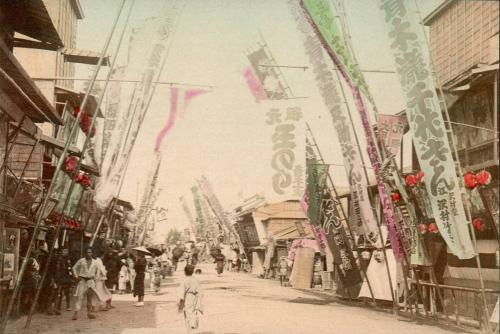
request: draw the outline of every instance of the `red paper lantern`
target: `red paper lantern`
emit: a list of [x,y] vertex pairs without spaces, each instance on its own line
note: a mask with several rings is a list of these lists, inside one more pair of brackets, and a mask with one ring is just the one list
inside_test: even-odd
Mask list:
[[392,192],[391,194],[391,198],[394,203],[396,203],[400,201],[401,199],[401,194],[400,196],[399,192]]
[[75,156],[67,156],[65,160],[65,168],[66,172],[70,174],[73,173],[79,160],[79,158]]
[[482,186],[486,186],[486,185],[490,184],[492,178],[490,173],[488,171],[484,170],[479,172],[475,175],[477,183]]
[[478,184],[477,178],[476,177],[473,173],[469,171],[470,172],[466,172],[463,177],[464,181],[465,184],[468,189],[473,190]]
[[406,175],[405,181],[407,186],[412,187],[416,185],[417,183],[417,181],[414,175],[408,175],[407,177]]
[[435,234],[439,233],[439,230],[436,224],[434,223],[430,223],[428,227],[428,231],[433,234]]
[[480,232],[484,231],[485,227],[485,226],[480,218],[475,218],[474,220],[473,218],[472,224],[475,229]]
[[424,224],[422,223],[418,225],[418,227],[419,233],[423,235],[424,234],[427,232],[427,226]]
[[415,179],[416,183],[421,183],[423,182],[424,172],[420,171],[415,174]]
[[74,117],[77,117],[80,111],[80,107],[75,107],[73,114]]

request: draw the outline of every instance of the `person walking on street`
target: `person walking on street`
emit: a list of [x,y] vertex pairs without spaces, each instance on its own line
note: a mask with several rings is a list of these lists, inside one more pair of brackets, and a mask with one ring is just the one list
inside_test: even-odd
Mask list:
[[183,312],[187,331],[187,333],[191,333],[199,327],[199,315],[203,314],[202,297],[200,284],[197,278],[193,274],[195,267],[191,265],[186,265],[184,272],[186,277],[181,286],[179,302],[178,303],[178,308],[179,312]]
[[127,259],[127,264],[129,273],[129,277],[130,289],[133,293],[134,290],[134,286],[136,274],[135,269],[135,262],[131,254],[130,253]]
[[282,256],[280,260],[278,269],[279,271],[280,284],[282,287],[285,282],[288,269],[288,267],[287,260],[285,256]]
[[78,317],[78,314],[85,298],[87,302],[87,317],[90,319],[96,319],[95,315],[91,314],[93,292],[97,295],[95,280],[97,273],[97,262],[93,258],[92,248],[88,248],[86,251],[85,256],[76,262],[72,269],[74,277],[78,278],[78,284],[74,295],[77,297],[75,304],[75,310],[72,319],[77,321]]
[[214,263],[216,263],[216,270],[219,278],[222,274],[224,269],[225,260],[225,256],[222,253],[220,249],[218,249],[217,252]]
[[144,307],[144,287],[145,275],[147,264],[144,253],[140,251],[137,251],[137,258],[135,264],[135,270],[136,274],[134,284],[134,291],[133,296],[138,297],[138,301],[134,306],[140,307]]
[[153,262],[152,277],[153,275],[153,286],[155,294],[157,294],[160,292],[161,284],[161,263],[158,259],[157,261]]
[[100,305],[100,311],[107,311],[115,307],[111,306],[112,299],[112,295],[106,285],[107,275],[107,269],[104,264],[102,260],[102,255],[97,257],[96,262],[97,266],[96,279],[95,277],[96,285],[96,290],[98,295],[102,296],[100,299],[105,301],[105,305]]
[[66,311],[71,311],[71,289],[73,284],[74,278],[72,270],[71,262],[67,248],[63,248],[60,255],[57,260],[55,278],[56,276],[56,282],[58,285],[58,290],[57,311],[61,312],[61,308],[63,297],[65,297],[66,305]]
[[121,260],[122,265],[119,274],[119,279],[118,283],[119,287],[119,294],[122,294],[126,292],[126,289],[127,283],[129,280],[129,273],[127,265],[127,261],[124,259]]

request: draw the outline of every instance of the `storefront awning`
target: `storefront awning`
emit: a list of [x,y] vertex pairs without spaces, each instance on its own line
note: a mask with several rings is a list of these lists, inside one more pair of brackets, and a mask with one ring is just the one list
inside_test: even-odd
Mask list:
[[[60,97],[60,101],[67,101],[71,102],[74,106],[78,106],[82,104],[85,94],[86,93],[76,91],[63,86],[55,85],[55,92],[58,97]],[[87,103],[85,110],[89,112],[90,115],[93,115],[96,109],[97,105],[97,100],[94,95],[90,94],[88,98]],[[102,118],[104,117],[100,108],[99,108],[97,117]]]
[[[52,137],[41,134],[40,137],[40,141],[43,143],[55,148],[61,149],[61,151],[64,147],[64,143],[61,141]],[[80,149],[74,146],[70,146],[69,148],[69,152],[73,154],[79,155],[81,153]]]
[[3,80],[0,80],[0,88],[17,106],[21,110],[34,122],[51,122],[55,124],[62,125],[63,121],[55,109],[43,94],[13,55],[5,43],[0,39],[0,76]]
[[2,11],[7,14],[7,20],[14,30],[14,31],[37,40],[44,43],[53,45],[56,49],[64,46],[64,45],[54,25],[43,0],[19,0],[17,1],[1,1]]
[[[101,56],[102,55],[98,52],[87,50],[66,48],[62,50],[62,53],[66,62],[80,63],[81,64],[97,65],[98,62]],[[105,56],[102,65],[105,66],[109,66],[109,56]]]
[[132,204],[128,201],[123,200],[115,197],[115,204],[121,206],[130,211],[134,210],[134,208]]

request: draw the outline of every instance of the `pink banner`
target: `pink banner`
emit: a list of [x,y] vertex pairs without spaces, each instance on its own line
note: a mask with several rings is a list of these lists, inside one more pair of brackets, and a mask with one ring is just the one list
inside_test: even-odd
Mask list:
[[164,127],[157,136],[155,148],[156,151],[159,151],[160,146],[164,138],[174,125],[177,114],[178,106],[178,88],[171,88],[170,109],[170,113],[166,124]]
[[[372,130],[364,104],[359,90],[351,81],[348,81],[362,122],[365,134],[367,145],[367,150],[370,161],[376,178],[378,190],[383,209],[385,220],[387,225],[388,233],[391,244],[396,260],[399,261],[406,257],[406,252],[401,240],[403,237],[397,230],[394,220],[392,203],[387,194],[386,186],[380,175],[380,163]],[[344,78],[348,80],[348,77],[343,74]]]
[[255,75],[252,69],[250,66],[244,70],[244,78],[245,76],[246,80],[251,92],[255,98],[255,99],[258,104],[262,100],[266,99],[266,94],[262,85],[258,79]]
[[378,114],[378,137],[380,142],[384,145],[386,149],[391,155],[396,156],[400,153],[402,138],[403,137],[405,128],[409,125],[406,116],[407,115],[388,115]]
[[288,254],[288,260],[292,262],[294,261],[295,254],[297,249],[300,248],[304,248],[306,247],[311,248],[315,250],[315,252],[319,253],[320,251],[318,244],[316,240],[306,239],[297,239],[293,241]]
[[[178,102],[179,88],[171,88],[170,107],[170,113],[166,124],[162,130],[161,130],[156,139],[155,150],[158,151],[164,138],[172,128],[174,125],[177,117],[178,111]],[[182,111],[186,111],[189,104],[193,98],[197,96],[206,92],[205,90],[195,89],[191,89],[184,92]]]
[[206,92],[205,90],[197,89],[190,89],[185,92],[184,98],[184,102],[183,111],[187,110],[187,108],[192,99],[197,96]]
[[361,94],[359,89],[348,75],[340,60],[332,49],[328,45],[309,14],[305,11],[306,18],[316,33],[323,46],[346,82],[350,86],[352,94],[362,122],[367,144],[367,151],[376,179],[380,198],[383,208],[384,215],[388,230],[389,237],[396,260],[399,261],[406,257],[406,253],[401,240],[402,236],[397,231],[394,221],[392,204],[388,197],[385,184],[380,176],[380,163],[372,130]]

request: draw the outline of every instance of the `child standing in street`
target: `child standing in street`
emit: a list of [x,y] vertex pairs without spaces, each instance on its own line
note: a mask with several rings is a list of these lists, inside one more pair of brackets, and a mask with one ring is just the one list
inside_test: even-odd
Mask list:
[[126,259],[122,259],[121,262],[121,268],[119,274],[119,294],[122,294],[126,292],[127,287],[127,283],[129,280],[129,273]]
[[279,272],[278,270],[280,280],[280,284],[282,287],[285,282],[288,268],[288,266],[287,261],[285,256],[282,256],[279,263],[278,268]]
[[161,282],[161,262],[159,261],[155,262],[154,261],[153,270],[153,285],[155,294],[157,294],[160,292]]

